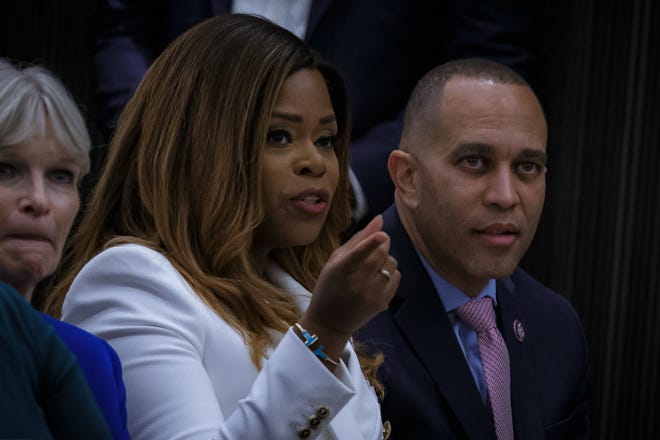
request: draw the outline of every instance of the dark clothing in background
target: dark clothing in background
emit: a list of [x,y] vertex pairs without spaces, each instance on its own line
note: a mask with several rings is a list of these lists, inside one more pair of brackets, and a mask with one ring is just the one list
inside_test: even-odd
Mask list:
[[[413,1],[407,0],[312,0],[305,40],[343,73],[349,89],[352,123],[351,167],[364,191],[372,215],[384,210],[393,202],[393,187],[387,171],[387,157],[399,142],[403,112],[410,93],[417,81],[430,69],[450,59],[476,57],[492,59],[513,68],[534,85],[537,60],[536,33],[540,6],[535,2],[519,0],[492,0]],[[94,68],[96,97],[102,123],[109,136],[116,117],[150,65],[168,43],[185,30],[208,17],[231,12],[230,0],[161,0],[139,1],[105,0],[100,4],[97,16],[94,53]]]
[[0,282],[0,438],[69,439],[113,439],[110,432],[74,356],[57,336],[51,326],[47,324],[25,299],[7,285]]

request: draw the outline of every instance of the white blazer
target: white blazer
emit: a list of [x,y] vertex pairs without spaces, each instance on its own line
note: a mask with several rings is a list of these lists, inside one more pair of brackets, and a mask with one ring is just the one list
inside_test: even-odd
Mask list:
[[[373,389],[364,378],[351,343],[347,344],[338,367],[331,373],[290,329],[285,335],[277,334],[261,371],[257,371],[240,334],[210,309],[162,254],[140,245],[129,244],[109,248],[92,259],[74,280],[63,306],[63,319],[93,333],[109,342],[121,358],[126,388],[129,432],[134,440],[187,439],[291,439],[309,433],[308,439],[382,439],[380,407]],[[311,294],[272,261],[265,272],[270,281],[291,293],[302,311],[307,307]]]

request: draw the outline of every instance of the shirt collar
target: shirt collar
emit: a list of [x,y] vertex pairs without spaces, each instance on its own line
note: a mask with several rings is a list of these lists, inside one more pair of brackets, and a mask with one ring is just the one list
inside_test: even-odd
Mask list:
[[[446,311],[450,312],[461,306],[471,299],[471,298],[458,288],[446,280],[436,272],[418,251],[418,256],[429,275],[436,290],[443,304]],[[477,298],[488,296],[492,298],[495,306],[497,305],[496,290],[496,283],[495,279],[490,279],[487,285],[480,293]]]

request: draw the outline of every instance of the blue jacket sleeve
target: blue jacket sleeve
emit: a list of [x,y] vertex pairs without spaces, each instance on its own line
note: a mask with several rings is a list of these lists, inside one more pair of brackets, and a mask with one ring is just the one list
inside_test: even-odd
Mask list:
[[125,388],[123,380],[121,363],[116,353],[107,342],[79,328],[46,315],[42,314],[43,319],[50,324],[58,335],[64,342],[69,350],[76,356],[78,363],[115,439],[130,439],[127,427],[126,400]]

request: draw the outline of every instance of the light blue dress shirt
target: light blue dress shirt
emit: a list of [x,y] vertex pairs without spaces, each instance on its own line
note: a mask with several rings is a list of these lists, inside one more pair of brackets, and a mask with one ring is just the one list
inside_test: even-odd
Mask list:
[[[430,277],[447,313],[455,335],[468,363],[469,367],[484,403],[487,403],[487,386],[484,374],[478,345],[476,332],[468,325],[457,317],[456,309],[464,304],[471,299],[471,298],[438,274],[423,257],[422,255],[418,253],[419,257],[427,271]],[[496,292],[496,283],[494,279],[491,279],[483,291],[476,298],[481,298],[487,296],[491,297],[495,306],[497,305]]]

